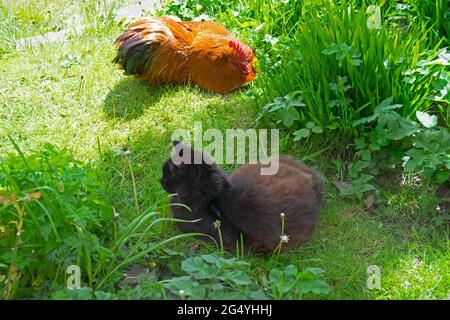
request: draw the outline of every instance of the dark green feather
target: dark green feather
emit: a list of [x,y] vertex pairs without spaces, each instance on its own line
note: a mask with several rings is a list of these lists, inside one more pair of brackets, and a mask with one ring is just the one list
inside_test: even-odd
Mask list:
[[118,52],[116,56],[113,61],[115,63],[121,64],[124,70],[126,75],[141,74],[146,72],[148,67],[151,65],[156,49],[160,44],[159,42],[148,42],[140,37],[140,35],[136,34],[125,41],[119,46]]

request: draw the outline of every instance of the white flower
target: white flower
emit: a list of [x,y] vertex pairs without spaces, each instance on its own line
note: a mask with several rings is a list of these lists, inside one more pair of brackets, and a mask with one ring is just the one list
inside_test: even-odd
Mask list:
[[194,18],[193,21],[208,21],[212,19],[208,16],[209,15],[204,14],[202,14],[199,16]]
[[125,150],[121,149],[117,151],[117,155],[120,156],[128,156],[132,153],[131,152],[130,150]]
[[285,218],[285,214],[283,213],[280,214],[281,219],[284,219]]
[[219,220],[215,220],[215,223],[214,221],[213,225],[216,229],[220,228],[221,224],[221,221]]
[[289,239],[289,236],[285,234],[284,234],[280,236],[280,239],[282,243],[288,243]]

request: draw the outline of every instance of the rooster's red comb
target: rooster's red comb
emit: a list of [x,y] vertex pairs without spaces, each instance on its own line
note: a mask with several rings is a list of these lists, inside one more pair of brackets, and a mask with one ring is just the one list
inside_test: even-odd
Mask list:
[[247,60],[247,56],[244,51],[240,43],[234,40],[230,40],[228,45],[236,51],[242,60]]

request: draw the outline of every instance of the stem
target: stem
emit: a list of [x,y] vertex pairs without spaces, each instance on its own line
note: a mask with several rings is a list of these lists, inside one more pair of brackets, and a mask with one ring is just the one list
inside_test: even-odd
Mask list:
[[137,191],[135,179],[131,164],[131,161],[128,156],[127,158],[126,156],[128,164],[131,175],[133,188],[133,192],[134,196],[135,204],[137,212],[138,213],[140,213],[139,205],[137,195]]
[[6,287],[5,285],[4,296],[5,300],[12,299],[14,298],[15,293],[21,274],[17,270],[15,263],[16,258],[19,246],[21,242],[21,236],[23,232],[22,228],[24,219],[24,208],[19,205],[16,199],[14,199],[13,204],[18,214],[17,230],[16,235],[15,243],[13,249],[13,253],[10,261],[10,265],[8,273],[8,283]]
[[61,261],[58,265],[57,270],[55,274],[55,276],[53,280],[52,285],[51,284],[52,290],[55,286],[56,282],[59,275],[60,270],[62,265],[62,263]]
[[244,257],[244,244],[243,235],[241,232],[240,234],[241,250],[241,259],[245,258]]
[[276,252],[277,258],[281,252],[282,248],[283,242],[282,236],[284,235],[285,221],[285,216],[283,212],[280,216],[281,218],[281,232],[280,241],[278,245],[275,249],[273,253],[273,256]]
[[218,229],[219,238],[221,250],[222,256],[223,256],[224,251],[223,242],[221,230],[220,225],[219,225],[217,229]]

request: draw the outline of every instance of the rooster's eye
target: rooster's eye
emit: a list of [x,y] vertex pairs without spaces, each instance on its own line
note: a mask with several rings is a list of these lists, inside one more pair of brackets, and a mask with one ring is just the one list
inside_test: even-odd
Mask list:
[[240,63],[240,68],[241,72],[246,74],[249,73],[247,64],[242,63],[241,65]]

